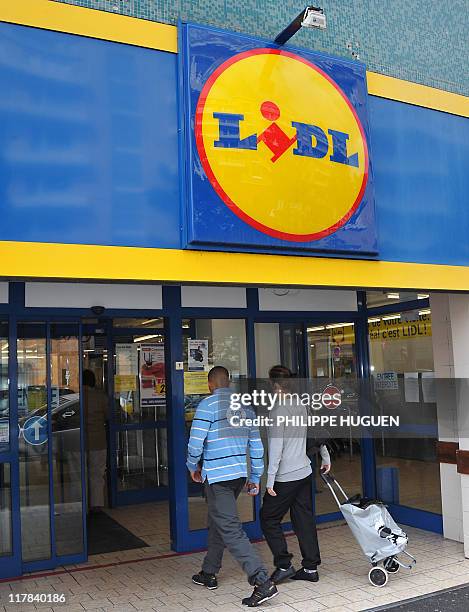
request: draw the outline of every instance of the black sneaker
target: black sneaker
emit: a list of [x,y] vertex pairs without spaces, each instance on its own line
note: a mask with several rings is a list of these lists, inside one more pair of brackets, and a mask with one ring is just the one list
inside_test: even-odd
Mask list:
[[291,578],[296,574],[296,571],[291,564],[287,569],[276,568],[274,572],[271,575],[271,580],[276,584],[278,584],[284,580]]
[[302,568],[296,572],[295,575],[291,576],[291,579],[296,580],[301,580],[313,582],[318,582],[319,580],[319,575],[317,570],[314,570],[306,571],[305,568]]
[[210,590],[215,590],[218,586],[217,579],[215,574],[210,574],[203,572],[205,571],[201,571],[197,574],[192,576],[192,583],[203,586]]
[[243,599],[242,604],[248,607],[256,607],[278,595],[278,590],[273,581],[270,579],[259,585],[255,586],[254,590],[251,596]]

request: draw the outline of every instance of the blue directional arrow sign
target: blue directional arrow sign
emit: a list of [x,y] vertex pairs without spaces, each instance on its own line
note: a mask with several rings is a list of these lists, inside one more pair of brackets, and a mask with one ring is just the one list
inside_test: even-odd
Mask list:
[[23,430],[23,435],[26,442],[32,445],[42,445],[47,441],[48,437],[47,419],[44,417],[39,417],[35,416],[30,418],[24,423]]

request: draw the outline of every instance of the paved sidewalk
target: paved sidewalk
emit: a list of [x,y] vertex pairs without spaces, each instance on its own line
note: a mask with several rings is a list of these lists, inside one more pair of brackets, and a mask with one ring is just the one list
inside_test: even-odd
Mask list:
[[[219,576],[219,589],[212,592],[191,583],[191,575],[199,570],[203,553],[152,559],[139,558],[138,551],[127,551],[124,556],[102,556],[97,560],[91,559],[88,566],[78,566],[62,573],[41,577],[31,575],[21,580],[0,584],[0,611],[44,610],[118,612],[152,611],[159,612],[214,612],[221,609],[225,612],[238,612],[244,608],[239,601],[252,591],[233,559],[226,553],[223,570]],[[320,570],[320,582],[316,584],[290,582],[280,586],[280,595],[260,609],[276,612],[314,612],[318,610],[333,612],[364,610],[469,582],[469,560],[464,559],[462,545],[420,530],[408,528],[410,539],[409,551],[418,558],[418,566],[410,572],[403,570],[391,577],[387,586],[381,589],[369,585],[367,575],[369,567],[346,525],[336,525],[320,529],[319,534],[323,560]],[[9,596],[18,593],[65,593],[67,604],[39,605],[8,604]],[[272,562],[264,542],[256,544],[270,568]],[[297,563],[299,558],[296,539],[292,536],[289,541]],[[107,566],[93,567],[94,560]],[[129,562],[131,553],[138,562]]]

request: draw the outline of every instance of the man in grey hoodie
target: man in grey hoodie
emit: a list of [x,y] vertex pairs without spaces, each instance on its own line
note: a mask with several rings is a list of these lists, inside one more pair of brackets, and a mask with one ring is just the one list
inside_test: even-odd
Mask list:
[[[307,434],[307,427],[289,427],[278,423],[277,416],[281,415],[288,417],[307,415],[306,408],[294,399],[287,398],[277,404],[272,413],[274,424],[268,431],[269,437],[268,445],[269,457],[267,485],[260,514],[261,524],[265,538],[274,557],[274,564],[276,568],[271,577],[273,582],[278,583],[288,578],[317,582],[319,578],[317,567],[321,562],[314,514],[312,504],[312,473],[311,462],[306,452]],[[298,539],[302,556],[302,568],[296,571],[290,562],[293,555],[289,553],[281,522],[289,510],[293,528]],[[290,394],[292,390],[292,375],[289,369],[281,365],[270,368],[269,377],[276,392]],[[326,473],[330,470],[330,456],[324,445],[319,448],[322,459],[321,470]]]

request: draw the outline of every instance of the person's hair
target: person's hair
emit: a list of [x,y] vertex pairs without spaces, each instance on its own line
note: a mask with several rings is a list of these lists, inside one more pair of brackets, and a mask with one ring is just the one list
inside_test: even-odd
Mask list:
[[220,387],[224,387],[229,386],[229,372],[225,367],[221,366],[215,366],[209,371],[208,376],[208,381],[216,384]]
[[95,375],[93,371],[88,369],[84,369],[82,375],[82,379],[83,385],[94,388],[96,385],[96,380]]
[[281,365],[276,365],[271,367],[269,371],[269,378],[272,384],[276,383],[280,386],[282,390],[288,391],[291,387],[292,379],[293,375],[291,371],[288,367]]

